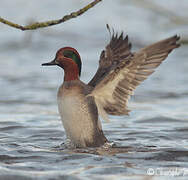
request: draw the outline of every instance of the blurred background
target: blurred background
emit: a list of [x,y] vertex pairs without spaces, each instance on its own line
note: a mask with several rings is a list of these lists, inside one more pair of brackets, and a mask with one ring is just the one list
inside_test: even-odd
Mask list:
[[[0,23],[0,130],[0,149],[4,158],[0,164],[2,172],[9,173],[15,171],[21,167],[17,161],[9,157],[22,157],[23,147],[25,152],[24,157],[31,153],[40,151],[40,149],[45,149],[49,150],[52,146],[60,144],[64,139],[64,131],[57,110],[56,96],[57,90],[63,80],[63,73],[61,69],[56,67],[41,67],[41,63],[47,62],[53,59],[57,50],[62,47],[69,46],[76,48],[81,56],[83,65],[81,80],[88,82],[96,72],[100,54],[110,40],[109,34],[106,28],[107,23],[118,32],[124,31],[128,35],[134,51],[162,39],[178,34],[181,38],[181,47],[173,51],[166,60],[156,71],[153,75],[140,86],[137,89],[129,104],[132,111],[129,117],[110,117],[112,121],[110,124],[104,123],[104,130],[110,140],[119,141],[124,145],[128,144],[132,147],[139,145],[144,146],[149,144],[159,148],[169,146],[173,148],[179,147],[181,150],[188,147],[187,137],[188,133],[187,123],[188,117],[188,78],[187,74],[188,70],[188,53],[187,49],[188,37],[188,5],[187,0],[176,0],[172,1],[166,0],[115,0],[104,0],[81,16],[58,25],[47,28],[30,31],[21,31]],[[91,0],[70,0],[54,1],[48,0],[42,1],[34,0],[30,1],[18,0],[1,0],[0,13],[1,17],[22,25],[28,24],[38,21],[45,21],[60,18],[87,5]],[[24,158],[20,161],[23,165],[19,174],[31,167],[38,172],[38,169],[47,170],[47,163],[44,159],[45,164],[36,165],[38,162],[34,160],[29,160],[29,166]],[[134,167],[127,173],[134,174],[145,174],[145,170],[150,166],[142,162],[143,166],[139,167],[140,171]],[[53,161],[57,163],[56,158],[48,155],[44,154],[36,154],[40,157],[47,157],[47,161]],[[108,171],[100,170],[92,172],[94,174],[104,172],[108,175]],[[55,171],[61,170],[59,166],[54,165]],[[84,171],[86,176],[90,175],[91,171]],[[88,157],[82,161],[87,164]],[[101,161],[101,164],[106,163],[106,167],[109,162]],[[124,173],[123,169],[122,172],[118,171],[120,176]],[[135,163],[139,163],[138,159],[134,159]],[[113,164],[120,160],[114,159]],[[182,163],[182,167],[187,166],[187,164]],[[92,165],[94,160],[89,161]],[[11,165],[7,166],[8,161]],[[139,135],[146,133],[147,135]],[[9,158],[13,161],[9,162]],[[98,166],[94,163],[94,167]]]
[[[23,111],[36,112],[34,105],[29,106],[29,103],[40,104],[52,104],[56,103],[56,91],[58,86],[62,81],[62,70],[54,67],[48,68],[41,67],[41,63],[48,61],[54,58],[56,51],[60,48],[66,46],[71,46],[77,49],[82,57],[83,65],[81,78],[86,82],[90,80],[96,71],[100,54],[108,42],[110,37],[105,25],[108,24],[118,32],[124,31],[128,35],[133,47],[133,52],[144,46],[176,34],[180,35],[182,43],[187,43],[188,39],[188,20],[187,22],[188,14],[186,10],[188,7],[186,0],[179,1],[155,0],[152,1],[146,0],[141,1],[137,0],[130,1],[122,0],[113,1],[114,0],[103,1],[80,17],[73,19],[62,24],[47,28],[31,31],[21,31],[5,25],[1,23],[0,26],[1,30],[0,37],[0,64],[1,68],[0,75],[0,81],[1,91],[0,100],[1,106],[0,111],[10,111],[11,108],[13,112]],[[32,22],[49,20],[61,18],[63,16],[81,8],[91,1],[84,1],[79,0],[61,1],[53,2],[49,0],[40,3],[36,0],[26,2],[21,0],[9,1],[2,0],[0,10],[1,16],[19,24],[28,24]],[[185,59],[186,49],[186,45],[182,44],[181,48],[174,51],[169,58],[149,80],[145,82],[143,95],[146,96],[150,92],[162,89],[161,96],[165,95],[164,90],[172,94],[185,94],[187,85],[186,66],[187,62],[180,60],[183,55]],[[37,109],[42,111],[47,108],[40,105]],[[49,109],[56,112],[56,104],[55,107]]]

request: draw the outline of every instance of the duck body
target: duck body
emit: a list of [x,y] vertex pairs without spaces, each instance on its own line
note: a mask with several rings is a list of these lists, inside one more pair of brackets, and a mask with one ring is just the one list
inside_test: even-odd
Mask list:
[[107,140],[104,135],[101,126],[100,122],[98,118],[98,110],[93,97],[87,97],[87,95],[91,92],[92,88],[81,81],[79,80],[74,80],[72,81],[66,81],[60,86],[57,97],[59,111],[66,134],[68,139],[70,139],[73,144],[77,147],[97,147],[103,145]]
[[48,63],[41,64],[47,66],[56,65],[60,67],[64,70],[64,83],[60,86],[57,97],[59,111],[66,134],[67,137],[75,147],[96,147],[104,145],[108,141],[104,135],[100,121],[99,116],[106,120],[108,119],[108,115],[128,115],[129,111],[128,106],[128,100],[138,85],[154,72],[157,67],[164,61],[172,50],[181,46],[177,42],[180,38],[176,35],[143,48],[137,52],[131,53],[131,45],[128,40],[128,36],[123,37],[123,33],[119,36],[113,32],[110,42],[102,52],[100,57],[98,70],[92,79],[87,85],[80,80],[81,66],[82,65],[80,56],[76,49],[69,47],[65,47],[58,50],[54,60]]

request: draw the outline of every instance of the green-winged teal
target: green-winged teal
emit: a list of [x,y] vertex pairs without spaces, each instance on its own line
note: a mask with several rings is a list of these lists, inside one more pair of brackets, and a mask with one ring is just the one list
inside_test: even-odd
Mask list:
[[128,36],[124,37],[123,32],[120,35],[112,33],[110,42],[102,52],[100,57],[98,70],[90,82],[86,84],[80,80],[81,66],[82,65],[80,56],[76,49],[69,47],[65,47],[58,50],[54,60],[48,63],[41,64],[44,66],[57,65],[64,69],[64,82],[60,87],[57,95],[59,112],[66,132],[67,138],[71,140],[75,147],[97,147],[102,145],[109,140],[104,135],[99,117],[99,115],[104,119],[108,119],[107,115],[128,115],[129,111],[127,107],[128,100],[137,86],[151,74],[154,72],[155,68],[159,66],[173,49],[181,46],[176,42],[180,39],[177,35],[145,47],[137,52],[131,52],[131,45],[128,40]]

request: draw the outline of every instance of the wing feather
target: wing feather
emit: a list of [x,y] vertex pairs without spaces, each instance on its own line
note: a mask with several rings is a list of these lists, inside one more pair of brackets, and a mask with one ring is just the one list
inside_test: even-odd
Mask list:
[[[90,86],[94,87],[102,80],[103,80],[106,75],[110,73],[109,72],[117,67],[122,61],[126,60],[126,58],[132,54],[131,51],[131,45],[128,40],[128,36],[124,37],[123,31],[118,37],[118,35],[117,33],[115,34],[113,29],[113,33],[111,37],[110,43],[106,46],[105,50],[102,51],[100,56],[99,65],[98,69],[96,73],[92,79],[88,84]],[[110,31],[109,27],[107,25],[107,27],[109,30]],[[111,32],[110,33],[111,35]]]
[[[176,43],[179,39],[178,35],[167,39],[146,47],[142,49],[137,53],[124,59],[101,80],[95,87],[89,96],[93,96],[97,104],[102,108],[103,113],[114,115],[124,115],[129,113],[131,111],[127,107],[128,100],[137,86],[143,81],[151,74],[152,74],[157,67],[162,63],[171,51],[175,48],[179,47],[180,45]],[[112,37],[112,41],[114,39],[115,43],[113,45],[118,47],[120,46],[117,37]],[[122,37],[120,34],[120,40]]]

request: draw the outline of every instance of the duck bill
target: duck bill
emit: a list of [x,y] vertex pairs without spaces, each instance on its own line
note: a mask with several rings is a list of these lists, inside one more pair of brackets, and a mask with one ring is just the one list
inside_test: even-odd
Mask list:
[[53,60],[53,61],[47,63],[43,63],[42,66],[47,66],[58,65],[56,61],[57,60]]

